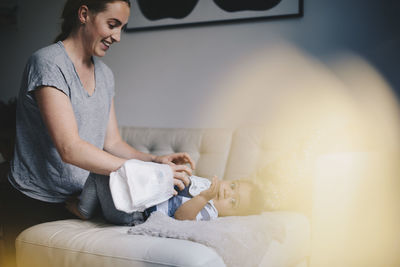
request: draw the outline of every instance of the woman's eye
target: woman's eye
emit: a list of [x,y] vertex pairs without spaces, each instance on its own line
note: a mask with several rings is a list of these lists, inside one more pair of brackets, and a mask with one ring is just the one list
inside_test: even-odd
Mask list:
[[112,24],[109,24],[109,28],[112,29],[114,29],[116,26]]

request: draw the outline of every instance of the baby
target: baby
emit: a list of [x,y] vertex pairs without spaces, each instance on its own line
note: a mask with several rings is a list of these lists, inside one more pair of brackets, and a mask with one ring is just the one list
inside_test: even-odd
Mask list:
[[[174,218],[181,220],[207,220],[215,218],[219,216],[239,216],[243,215],[256,214],[261,212],[262,197],[261,193],[255,185],[249,181],[242,180],[226,181],[219,180],[217,177],[214,177],[211,184],[208,189],[206,189],[191,198],[187,199],[178,207],[174,213]],[[190,179],[206,179],[191,175]]]
[[[180,220],[210,220],[220,216],[238,216],[262,213],[262,193],[252,182],[243,180],[223,181],[213,177],[211,184],[208,179],[195,176],[188,177],[191,181],[190,185],[168,200],[157,205],[149,208],[142,212],[136,212],[128,213],[116,209],[112,197],[109,185],[109,177],[95,174],[91,174],[88,178],[79,199],[72,200],[67,202],[67,208],[81,219],[90,219],[94,214],[97,207],[100,206],[104,218],[111,223],[121,225],[134,225],[142,223],[147,219],[152,212],[157,211]],[[205,190],[199,191],[199,188]]]

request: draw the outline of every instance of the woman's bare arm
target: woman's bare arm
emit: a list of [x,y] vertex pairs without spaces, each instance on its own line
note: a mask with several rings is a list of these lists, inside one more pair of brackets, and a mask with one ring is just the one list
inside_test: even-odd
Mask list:
[[112,154],[121,158],[128,159],[133,159],[131,158],[138,159],[144,161],[155,161],[156,157],[157,156],[146,153],[141,152],[137,150],[125,142],[120,135],[118,128],[118,125],[116,117],[114,105],[114,101],[112,101],[107,128],[106,136],[104,146],[104,150]]
[[[114,105],[114,101],[112,101],[110,112],[109,121],[107,127],[107,132],[105,142],[104,149],[114,155],[127,159],[133,159],[131,158],[139,159],[145,161],[151,161],[159,163],[166,163],[164,164],[173,163],[178,165],[189,164],[193,170],[195,167],[195,163],[188,154],[184,152],[171,154],[162,156],[157,156],[146,153],[139,151],[132,147],[124,141],[120,135],[118,128]],[[191,171],[192,170],[188,169],[188,174],[191,175]]]
[[104,148],[104,150],[116,156],[126,159],[138,159],[144,161],[151,161],[170,165],[174,173],[174,184],[178,186],[178,188],[183,189],[185,185],[188,185],[189,181],[187,177],[183,172],[187,173],[188,175],[192,175],[192,170],[187,166],[183,164],[187,163],[190,164],[193,169],[195,165],[194,162],[187,153],[176,153],[168,155],[161,156],[157,156],[146,153],[139,151],[132,147],[123,140],[120,134],[118,129],[118,125],[116,117],[114,105],[114,100],[111,105],[109,121],[107,126],[107,130]]
[[107,175],[116,170],[126,161],[126,159],[113,155],[85,141],[80,138],[72,106],[67,96],[62,92],[51,87],[41,87],[35,91],[35,95],[42,117],[56,148],[64,162],[77,166],[95,173]]
[[[104,150],[98,148],[80,138],[72,106],[67,96],[62,92],[52,87],[41,87],[35,91],[35,96],[43,119],[56,148],[64,162],[71,164],[95,173],[107,175],[116,170],[128,159],[134,158],[146,161],[154,161],[167,164],[169,160],[173,161],[176,158],[182,159],[181,154],[188,156],[186,153],[180,153],[159,157],[138,151],[123,141],[119,133],[113,103],[111,107],[110,114],[105,141]],[[183,189],[185,184],[188,185],[189,181],[184,172],[191,175],[191,169],[184,165],[176,165],[172,162],[169,164],[174,173],[174,184]]]

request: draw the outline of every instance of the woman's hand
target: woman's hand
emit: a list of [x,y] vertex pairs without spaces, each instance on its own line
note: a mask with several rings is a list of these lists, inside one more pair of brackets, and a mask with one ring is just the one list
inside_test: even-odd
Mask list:
[[213,199],[216,197],[217,197],[219,190],[221,181],[216,177],[218,176],[214,176],[211,184],[209,188],[201,192],[199,195],[203,197],[208,201]]
[[[179,190],[183,190],[187,186],[189,185],[190,181],[188,176],[192,176],[192,170],[195,169],[195,163],[189,155],[188,153],[184,152],[180,152],[162,156],[156,156],[153,161],[158,163],[167,164],[170,166],[173,172],[174,180],[174,185],[178,187]],[[184,164],[190,164],[190,168]],[[174,190],[175,195],[178,193]]]
[[[190,168],[188,166],[184,165],[177,165],[173,163],[168,163],[168,164],[171,168],[173,172],[174,180],[174,185],[178,187],[179,190],[182,190],[186,187],[184,186],[188,186],[190,182],[189,177],[191,174],[192,173]],[[176,190],[175,192],[174,190],[175,195],[177,194]]]
[[[184,152],[179,152],[181,153],[175,153],[167,155],[161,156],[156,156],[154,160],[154,162],[165,164],[169,164],[172,163],[176,165],[179,165],[190,164],[192,170],[196,169],[195,168],[195,163],[192,159],[188,153]],[[187,174],[191,175],[191,172]]]

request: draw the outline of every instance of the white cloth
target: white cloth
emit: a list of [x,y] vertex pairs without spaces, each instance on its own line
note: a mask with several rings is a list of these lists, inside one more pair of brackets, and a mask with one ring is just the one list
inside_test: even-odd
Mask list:
[[260,215],[220,217],[214,220],[208,221],[181,221],[171,218],[160,212],[153,212],[145,223],[133,227],[128,230],[128,234],[145,235],[181,239],[197,242],[215,249],[217,253],[221,256],[228,267],[240,267],[244,266],[253,267],[259,266],[263,257],[267,250],[271,241],[275,240],[281,243],[285,241],[285,225],[280,221],[280,217],[276,216],[272,213],[264,213]]
[[168,165],[131,159],[127,161],[116,171],[110,174],[110,187],[111,193],[115,207],[119,210],[129,213],[136,211],[143,211],[147,208],[156,205],[165,201],[172,197],[174,192],[173,175],[172,169]]

